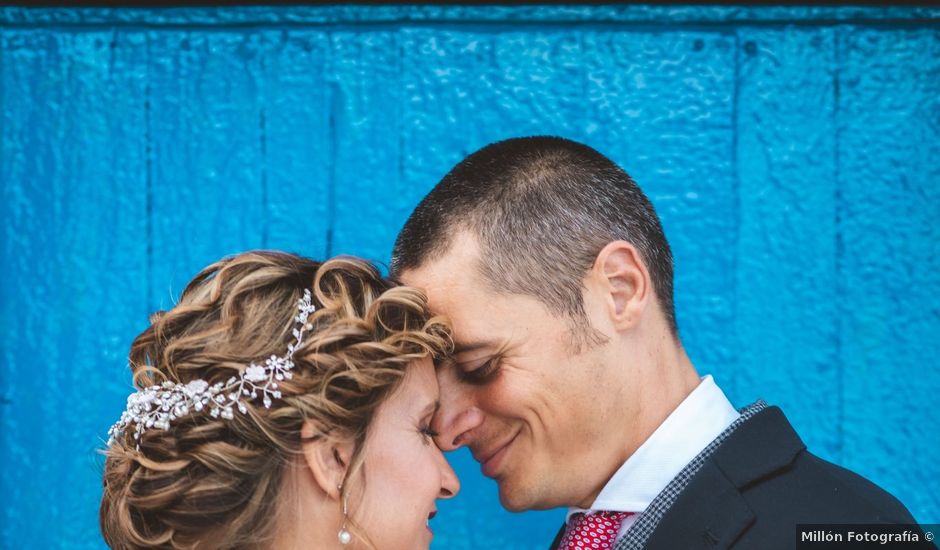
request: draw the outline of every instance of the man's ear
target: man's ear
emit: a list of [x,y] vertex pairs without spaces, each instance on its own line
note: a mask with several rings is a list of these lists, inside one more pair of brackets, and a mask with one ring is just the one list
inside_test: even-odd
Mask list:
[[333,498],[339,498],[339,488],[345,478],[352,456],[353,448],[353,441],[340,441],[322,433],[314,422],[308,420],[302,425],[301,436],[304,441],[302,449],[305,464],[312,474],[315,481],[326,494]]
[[628,242],[617,240],[609,243],[598,253],[592,271],[592,276],[601,288],[613,326],[618,330],[630,329],[639,322],[651,295],[651,279],[647,268],[636,248]]

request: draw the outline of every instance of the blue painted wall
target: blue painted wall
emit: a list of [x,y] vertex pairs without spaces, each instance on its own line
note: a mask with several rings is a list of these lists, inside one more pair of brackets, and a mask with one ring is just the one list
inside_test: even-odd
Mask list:
[[[166,308],[196,270],[223,255],[258,247],[286,249],[317,257],[346,252],[386,262],[395,234],[421,196],[463,155],[499,138],[536,133],[560,134],[592,144],[625,167],[649,193],[662,217],[676,254],[679,321],[691,356],[702,373],[712,373],[738,406],[760,397],[783,406],[811,449],[873,479],[898,495],[920,521],[940,521],[940,450],[936,444],[940,371],[940,11],[927,8],[751,8],[698,6],[571,8],[345,7],[134,10],[0,8],[0,212],[3,276],[0,282],[0,547],[101,548],[97,522],[101,462],[95,451],[123,407],[130,383],[125,352],[153,309]],[[545,548],[561,518],[558,511],[513,516],[498,509],[496,492],[465,452],[452,457],[464,483],[462,497],[442,505],[434,548]]]

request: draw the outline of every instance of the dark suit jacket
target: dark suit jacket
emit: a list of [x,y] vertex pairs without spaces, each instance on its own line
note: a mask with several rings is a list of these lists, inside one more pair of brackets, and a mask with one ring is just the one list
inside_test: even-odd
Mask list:
[[[861,476],[821,459],[809,452],[780,409],[769,406],[734,430],[694,476],[662,518],[644,547],[651,550],[669,550],[702,548],[767,549],[791,549],[796,546],[796,524],[849,523],[916,523],[910,513],[897,499]],[[551,548],[556,548],[561,538],[559,534]]]

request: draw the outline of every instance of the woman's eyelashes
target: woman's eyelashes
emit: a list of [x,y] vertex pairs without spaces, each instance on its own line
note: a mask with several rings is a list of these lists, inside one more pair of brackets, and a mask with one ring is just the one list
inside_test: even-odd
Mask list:
[[429,443],[433,441],[433,438],[438,436],[440,434],[433,430],[430,426],[430,419],[421,424],[419,431],[425,438],[425,443]]
[[464,381],[473,384],[481,384],[486,382],[498,371],[498,358],[493,357],[484,363],[476,368],[467,370],[460,368],[458,370],[460,378]]

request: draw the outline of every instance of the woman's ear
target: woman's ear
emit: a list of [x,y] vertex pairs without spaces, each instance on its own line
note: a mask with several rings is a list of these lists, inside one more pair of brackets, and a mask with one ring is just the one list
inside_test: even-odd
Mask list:
[[344,480],[352,457],[353,445],[352,441],[340,441],[322,433],[313,421],[308,420],[302,425],[301,436],[304,441],[302,449],[306,466],[312,474],[315,481],[326,494],[333,498],[339,498],[339,488]]

